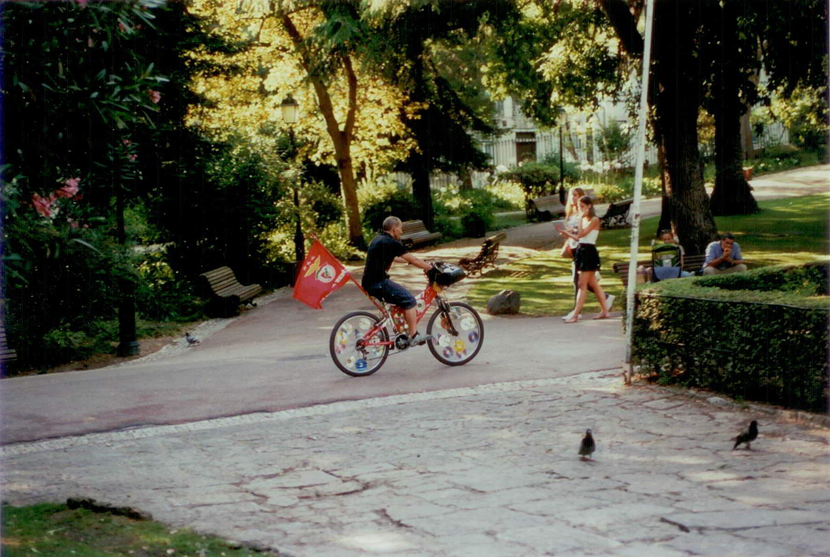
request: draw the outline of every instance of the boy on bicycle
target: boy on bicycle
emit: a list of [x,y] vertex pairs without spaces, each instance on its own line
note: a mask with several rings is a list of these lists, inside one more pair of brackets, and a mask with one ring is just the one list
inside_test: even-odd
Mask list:
[[402,233],[402,223],[400,219],[391,215],[384,220],[381,233],[372,240],[368,248],[364,272],[361,283],[363,288],[372,296],[402,308],[410,336],[409,345],[414,346],[421,345],[427,342],[428,336],[417,333],[417,320],[416,301],[414,297],[407,289],[391,280],[388,273],[393,261],[405,262],[429,272],[433,266],[410,253],[400,241]]

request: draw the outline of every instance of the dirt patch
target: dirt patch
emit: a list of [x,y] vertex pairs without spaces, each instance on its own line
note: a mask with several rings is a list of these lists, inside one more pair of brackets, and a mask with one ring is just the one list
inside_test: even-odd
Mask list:
[[26,376],[96,369],[111,366],[138,359],[154,353],[160,350],[164,347],[179,339],[181,335],[146,338],[139,340],[140,351],[137,355],[126,357],[120,357],[115,354],[97,354],[87,359],[66,363],[55,367],[42,370],[30,370],[17,373],[14,377]]

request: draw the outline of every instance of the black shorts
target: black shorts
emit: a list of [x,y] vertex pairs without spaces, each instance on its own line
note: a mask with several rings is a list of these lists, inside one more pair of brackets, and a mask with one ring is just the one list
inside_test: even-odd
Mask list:
[[575,263],[577,271],[596,271],[600,270],[601,261],[595,245],[591,244],[580,244],[575,253]]
[[364,289],[372,296],[386,302],[400,307],[405,310],[415,307],[417,303],[413,295],[407,289],[388,279],[386,279],[369,287],[364,286]]

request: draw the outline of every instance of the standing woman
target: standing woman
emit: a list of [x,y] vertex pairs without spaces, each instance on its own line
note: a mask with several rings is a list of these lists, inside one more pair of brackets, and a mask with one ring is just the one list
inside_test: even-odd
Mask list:
[[[564,229],[573,233],[577,233],[582,215],[579,206],[579,200],[585,196],[585,192],[582,188],[574,187],[569,191],[564,218]],[[576,307],[579,291],[579,271],[576,264],[576,253],[579,246],[579,242],[572,238],[567,238],[563,247],[561,256],[566,257],[570,257],[573,259],[572,268],[572,276],[574,288],[574,308]],[[615,297],[611,295],[606,295],[606,310],[610,311]],[[562,318],[564,320],[570,320],[576,311],[573,310]],[[593,288],[589,285],[587,290],[594,292]]]
[[588,196],[583,196],[578,200],[581,216],[576,234],[559,226],[556,227],[560,234],[578,242],[578,247],[575,253],[575,268],[579,275],[579,290],[575,307],[572,316],[564,321],[568,323],[576,323],[586,300],[588,288],[593,291],[602,309],[601,313],[594,319],[602,319],[610,317],[605,294],[596,279],[596,273],[600,267],[600,259],[596,247],[596,241],[598,237],[601,223],[595,213],[592,201]]

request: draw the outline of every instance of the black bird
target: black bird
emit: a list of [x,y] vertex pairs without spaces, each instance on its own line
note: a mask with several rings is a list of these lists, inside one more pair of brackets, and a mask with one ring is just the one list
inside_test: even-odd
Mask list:
[[189,332],[185,332],[185,338],[189,346],[197,345],[201,343],[199,340],[192,336],[191,336]]
[[581,442],[579,453],[581,460],[592,459],[591,455],[595,450],[595,442],[593,438],[591,429],[588,429],[584,437]]
[[758,432],[757,421],[753,420],[750,424],[748,430],[738,435],[735,439],[735,444],[732,449],[735,450],[740,444],[745,443],[748,450],[752,450],[751,449],[750,443],[755,440],[758,436]]

